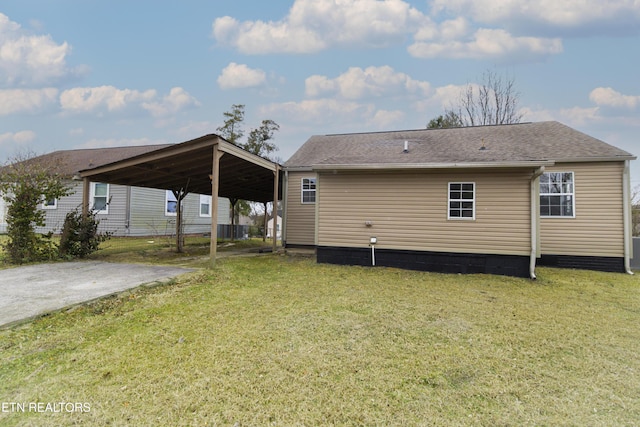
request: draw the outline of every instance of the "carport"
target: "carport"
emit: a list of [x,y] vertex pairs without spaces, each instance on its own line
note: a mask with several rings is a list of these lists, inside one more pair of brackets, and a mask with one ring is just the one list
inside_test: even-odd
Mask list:
[[[211,236],[210,253],[211,265],[215,264],[217,246],[218,200],[216,196],[264,203],[273,202],[277,207],[277,201],[281,199],[282,189],[280,176],[282,172],[279,164],[250,153],[214,134],[209,134],[202,137],[132,157],[91,169],[80,171],[80,175],[83,179],[83,212],[88,214],[90,182],[97,182],[169,190],[173,191],[179,203],[189,193],[212,194],[211,219]],[[275,252],[277,240],[274,220],[273,247]],[[181,219],[179,216],[176,223],[180,224]]]

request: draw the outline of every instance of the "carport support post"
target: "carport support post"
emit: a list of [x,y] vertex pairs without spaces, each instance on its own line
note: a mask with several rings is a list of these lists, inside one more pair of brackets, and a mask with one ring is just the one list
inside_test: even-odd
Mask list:
[[220,153],[218,149],[218,145],[217,143],[213,145],[212,168],[211,180],[212,186],[211,217],[210,250],[210,267],[214,267],[216,262],[217,246],[217,235],[218,213],[218,202],[219,180],[219,171],[220,157],[225,153]]
[[90,182],[89,178],[85,177],[83,180],[82,206],[82,212],[83,218],[87,219],[89,212],[89,198],[90,186]]
[[[272,213],[273,223],[272,235],[273,239],[273,248],[272,250],[274,254],[277,249],[277,207],[278,199],[279,177],[279,165],[276,164],[276,167],[274,173],[274,197]],[[265,213],[266,211],[266,204],[265,206]]]

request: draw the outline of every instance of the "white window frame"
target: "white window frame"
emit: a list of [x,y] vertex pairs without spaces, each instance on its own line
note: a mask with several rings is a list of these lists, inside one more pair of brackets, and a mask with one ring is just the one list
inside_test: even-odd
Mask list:
[[[317,178],[313,177],[304,177],[301,181],[301,204],[315,204],[317,199]],[[305,194],[313,194],[313,201],[305,201]],[[305,181],[307,181],[307,188],[305,188]],[[312,183],[313,187],[314,188],[310,188]]]
[[[475,214],[476,210],[476,192],[477,188],[475,182],[449,182],[447,188],[448,192],[447,215],[448,220],[475,220],[476,216]],[[460,192],[460,198],[451,198],[453,192]],[[472,191],[472,199],[466,198],[462,193],[468,193]],[[463,216],[462,212],[471,210],[471,217]],[[460,212],[460,216],[451,215],[452,211]],[[471,185],[473,189],[469,190],[465,190],[463,186],[468,186]],[[471,208],[464,207],[463,203],[471,203]],[[452,189],[452,186],[460,186],[460,189]],[[459,204],[459,207],[452,207],[452,204]]]
[[57,209],[58,198],[51,199],[53,200],[53,204],[51,205],[46,203],[49,202],[43,198],[43,200],[41,204],[41,208],[45,210],[53,210]]
[[[97,214],[108,214],[109,212],[110,187],[110,184],[106,183],[95,182],[91,182],[90,195],[90,205],[92,210]],[[105,198],[105,209],[101,210],[95,210],[95,197]],[[106,185],[106,196],[96,196],[96,185]]]
[[[539,188],[540,197],[539,202],[540,218],[562,218],[567,219],[576,218],[575,193],[575,173],[572,171],[552,171],[543,173],[540,177],[540,184]],[[560,209],[560,214],[556,215],[550,213],[546,214],[542,213],[543,206],[542,201],[543,197],[558,197],[562,198],[571,197],[571,215],[567,215],[563,214],[562,209],[563,205],[561,200]],[[552,184],[550,179],[545,183],[545,178],[549,177],[552,175],[562,175],[561,182]],[[564,180],[564,175],[570,175],[571,179],[570,183]],[[552,186],[555,186],[557,191],[553,191]],[[547,206],[553,206],[550,204],[546,205]],[[550,187],[545,187],[546,184]],[[571,185],[568,187],[565,185]],[[542,191],[546,189],[548,191]]]
[[[199,216],[202,217],[209,217],[210,219],[212,213],[211,208],[212,210],[212,196],[206,195],[202,195],[201,193],[200,197],[199,206]],[[202,206],[204,205],[208,205],[208,214],[203,214],[202,211]]]
[[[165,216],[177,216],[177,199],[174,194],[172,190],[165,190],[165,195],[164,212]],[[168,210],[168,206],[169,202],[175,202],[176,204],[176,210],[175,212],[171,212]]]

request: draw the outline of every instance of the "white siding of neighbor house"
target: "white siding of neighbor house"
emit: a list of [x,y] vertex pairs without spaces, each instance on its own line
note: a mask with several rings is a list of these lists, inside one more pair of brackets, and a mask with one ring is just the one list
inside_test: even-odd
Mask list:
[[[474,171],[428,171],[417,173],[393,172],[359,173],[333,172],[321,173],[318,182],[318,246],[368,247],[371,237],[377,237],[377,248],[440,252],[525,255],[530,254],[530,180],[533,170],[497,170],[487,171],[478,170]],[[448,220],[448,182],[475,182],[476,194],[475,220]],[[293,228],[288,224],[287,233]]]
[[[176,216],[165,215],[166,191],[162,190],[136,187],[131,187],[131,210],[129,235],[135,236],[152,235],[169,235],[175,233],[175,226]],[[185,234],[207,233],[211,232],[211,217],[200,217],[200,194],[188,194],[183,203],[183,222]],[[218,224],[230,224],[229,213],[230,207],[229,200],[225,198],[219,198],[218,205]]]
[[[112,233],[116,236],[142,236],[171,235],[175,234],[175,224],[176,216],[165,216],[165,190],[123,186],[110,184],[108,213],[95,215],[99,222],[99,231]],[[76,208],[81,212],[83,183],[69,180],[68,184],[71,188],[71,194],[58,200],[55,209],[42,209],[45,213],[45,226],[36,228],[37,233],[59,233],[63,226],[66,214]],[[207,233],[211,231],[211,217],[200,217],[200,194],[189,194],[183,202],[183,216],[184,232],[190,234]],[[218,204],[218,224],[230,224],[229,212],[230,208],[229,200],[225,198],[220,198]],[[0,205],[0,232],[6,232],[6,225],[5,216],[6,208],[3,199]]]
[[560,255],[624,257],[623,199],[622,186],[624,162],[601,162],[599,163],[584,163],[562,164],[546,168],[546,172],[574,172],[575,198],[575,218],[540,218],[541,237],[541,254]]
[[[96,219],[100,221],[98,228],[100,232],[110,232],[117,236],[122,236],[127,235],[126,218],[127,218],[126,211],[127,187],[110,184],[108,196],[108,214],[96,214]],[[55,209],[44,209],[46,221],[44,227],[37,227],[36,231],[40,233],[52,232],[57,233],[61,231],[67,213],[76,209],[81,212],[82,210],[82,201],[83,183],[76,181],[69,181],[68,184],[71,188],[72,193],[68,196],[62,198],[57,201],[57,205]]]

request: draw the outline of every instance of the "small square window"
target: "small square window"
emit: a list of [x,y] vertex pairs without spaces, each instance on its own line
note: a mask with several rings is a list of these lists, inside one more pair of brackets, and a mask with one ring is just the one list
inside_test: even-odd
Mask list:
[[42,205],[42,209],[49,210],[53,210],[57,209],[57,199],[55,198],[50,198],[52,199],[44,200],[43,199]]

